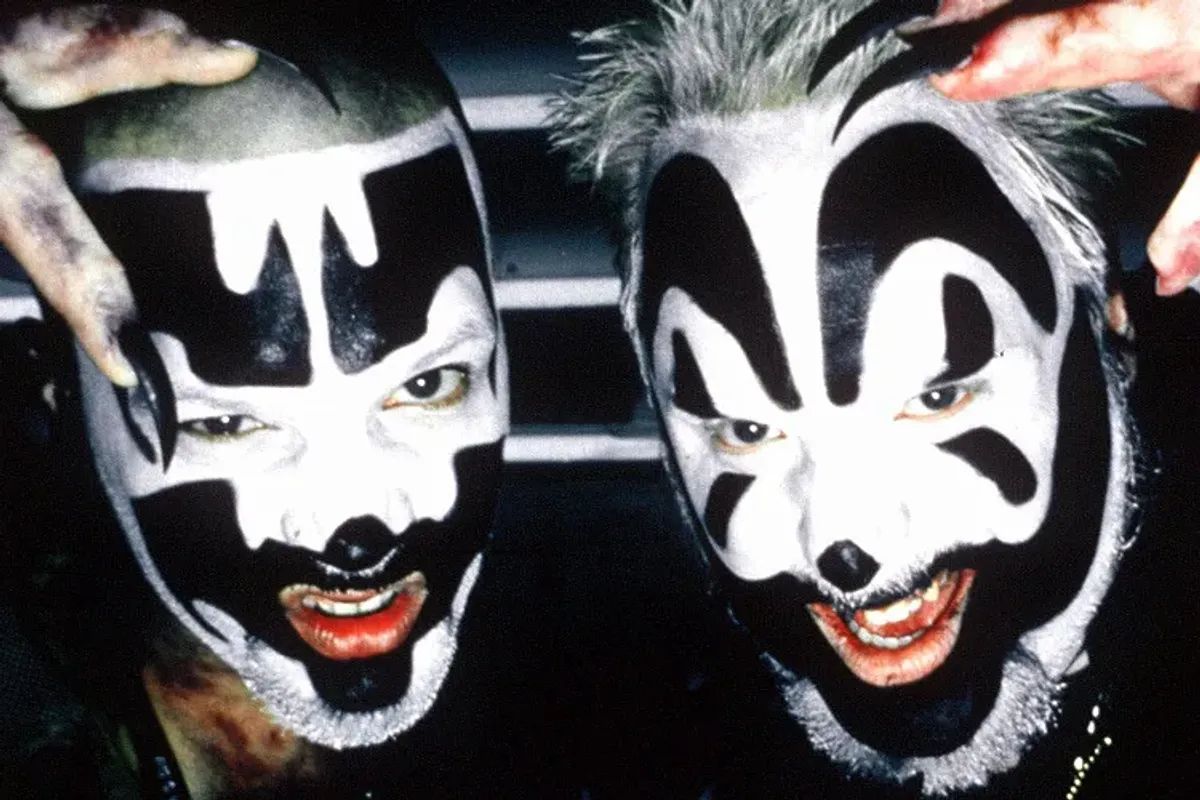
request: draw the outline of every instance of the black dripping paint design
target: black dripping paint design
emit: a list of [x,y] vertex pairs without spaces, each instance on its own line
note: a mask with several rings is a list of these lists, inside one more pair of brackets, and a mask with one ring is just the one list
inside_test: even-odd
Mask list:
[[[134,189],[112,194],[87,194],[82,201],[105,241],[125,266],[141,312],[140,323],[148,331],[162,331],[177,337],[187,349],[190,366],[200,378],[215,385],[303,386],[311,380],[310,332],[290,254],[277,224],[270,228],[262,270],[254,289],[244,295],[227,290],[216,267],[210,220],[204,193]],[[346,373],[360,372],[396,348],[417,340],[425,332],[425,315],[434,292],[446,275],[460,265],[476,270],[492,305],[490,284],[487,278],[482,228],[461,156],[449,145],[415,160],[370,173],[363,183],[380,254],[378,264],[364,268],[355,263],[328,212],[324,216],[323,295],[329,312],[331,342],[337,364]]]
[[323,296],[328,311],[333,354],[340,370],[352,375],[378,362],[389,353],[420,338],[427,330],[427,313],[434,294],[447,275],[461,265],[475,270],[492,309],[494,303],[488,278],[482,226],[462,159],[455,147],[444,147],[420,158],[369,174],[363,184],[378,245],[379,259],[373,266],[361,268],[348,254],[344,237],[326,213],[324,237]]
[[255,289],[243,295],[227,290],[216,265],[211,223],[204,194],[197,192],[130,190],[109,195],[92,194],[82,197],[84,207],[108,245],[126,269],[140,312],[139,322],[146,331],[162,331],[179,339],[187,350],[190,367],[202,380],[215,385],[303,386],[311,380],[312,368],[308,357],[310,332],[288,248],[276,224],[269,229],[263,265]]

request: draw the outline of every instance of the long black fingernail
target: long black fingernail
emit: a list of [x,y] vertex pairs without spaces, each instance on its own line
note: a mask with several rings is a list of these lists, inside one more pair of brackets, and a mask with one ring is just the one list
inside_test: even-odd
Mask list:
[[149,410],[154,423],[162,455],[163,471],[168,470],[175,449],[177,437],[177,414],[173,389],[165,366],[147,331],[136,324],[126,324],[120,331],[117,338],[122,352],[138,377],[138,386],[131,388],[115,387],[121,405],[122,413],[138,448],[151,463],[158,462],[148,435],[136,424],[130,409],[130,400],[136,393]]

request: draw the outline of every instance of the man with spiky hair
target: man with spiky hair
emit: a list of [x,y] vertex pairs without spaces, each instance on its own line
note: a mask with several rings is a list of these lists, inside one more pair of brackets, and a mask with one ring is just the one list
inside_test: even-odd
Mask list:
[[1118,667],[1093,657],[1112,648],[1095,638],[1130,540],[1137,499],[1138,447],[1127,407],[1128,374],[1112,352],[1106,306],[1111,264],[1088,206],[1093,184],[1108,172],[1113,110],[1100,94],[1066,92],[967,105],[948,100],[919,78],[930,69],[894,35],[847,37],[875,13],[870,2],[663,0],[654,20],[601,29],[584,38],[589,66],[565,94],[556,115],[556,144],[573,156],[575,173],[605,189],[620,212],[625,319],[669,444],[669,467],[733,618],[750,634],[813,758],[777,791],[787,793],[870,792],[947,796],[980,791],[1005,796],[1072,796],[1108,743],[1102,686]]

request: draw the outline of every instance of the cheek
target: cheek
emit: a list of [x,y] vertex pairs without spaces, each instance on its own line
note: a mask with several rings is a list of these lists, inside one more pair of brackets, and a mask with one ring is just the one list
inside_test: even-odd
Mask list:
[[[97,469],[109,490],[130,497],[141,497],[177,483],[174,477],[164,474],[161,462],[149,462],[137,447],[119,405],[112,385],[105,379],[85,356],[80,355],[80,383],[82,408]],[[145,430],[153,432],[154,428],[148,411],[134,408],[132,412],[136,422]]]
[[733,573],[746,580],[759,580],[790,569],[802,561],[798,534],[802,516],[800,491],[796,481],[788,478],[789,453],[785,444],[770,445],[755,454],[729,458],[715,451],[709,430],[676,410],[669,408],[665,415],[666,430],[690,504],[705,527],[707,535],[717,555]]
[[[954,421],[954,429],[934,423],[926,441],[909,440],[904,444],[902,458],[911,468],[905,470],[900,497],[905,498],[911,528],[924,551],[952,549],[957,545],[983,543],[994,540],[1013,545],[1029,540],[1044,522],[1053,492],[1053,464],[1058,429],[1057,388],[1048,371],[1029,360],[1019,364],[1017,358],[992,372],[990,390]],[[909,423],[910,428],[920,427],[923,423]]]
[[[370,439],[372,480],[390,485],[395,493],[403,494],[415,520],[425,518],[439,520],[445,517],[463,491],[472,491],[471,485],[461,486],[466,478],[456,473],[455,458],[469,448],[501,442],[508,431],[508,406],[484,374],[473,378],[472,387],[466,399],[455,408],[438,411],[382,411],[375,418]],[[503,384],[497,371],[497,388],[503,391]]]
[[[784,572],[803,571],[804,555],[801,542],[803,511],[797,497],[770,470],[755,475],[749,484],[726,482],[725,492],[714,493],[722,502],[709,504],[709,512],[715,519],[707,523],[711,526],[720,518],[727,518],[726,548],[718,548],[718,555],[729,570],[744,580],[762,580]],[[722,487],[722,477],[713,486]]]

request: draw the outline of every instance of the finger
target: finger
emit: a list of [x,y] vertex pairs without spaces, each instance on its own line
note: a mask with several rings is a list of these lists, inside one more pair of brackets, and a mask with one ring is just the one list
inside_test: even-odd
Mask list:
[[960,68],[932,80],[935,86],[948,96],[965,100],[985,100],[1050,89],[1096,87],[1119,81],[1146,82],[1167,79],[1200,81],[1200,5],[1191,0],[1130,0],[1126,2],[1092,2],[1059,12],[1018,18],[1002,26],[980,42],[970,60]]
[[65,318],[86,351],[110,380],[122,386],[135,386],[137,378],[117,346],[116,331],[135,316],[135,305],[123,269],[111,254],[64,183],[58,163],[47,147],[24,129],[9,110],[0,105],[0,187],[0,243],[14,255],[48,303]]
[[1200,83],[1192,78],[1177,79],[1165,78],[1145,82],[1145,86],[1157,94],[1174,107],[1189,110],[1200,110]]
[[107,6],[87,6],[78,8],[60,9],[22,19],[6,42],[0,43],[0,76],[6,84],[6,92],[13,101],[28,108],[50,108],[77,103],[102,94],[141,88],[151,88],[173,82],[203,84],[223,83],[243,76],[256,64],[256,52],[247,47],[216,44],[190,33],[183,22],[167,12],[141,9],[118,9]]
[[936,14],[932,17],[919,20],[902,26],[905,32],[914,32],[925,29],[964,22],[977,19],[1000,7],[1008,4],[1012,0],[942,0]]
[[1158,274],[1157,291],[1161,296],[1180,292],[1200,276],[1200,157],[1196,157],[1183,186],[1170,205],[1166,213],[1147,243],[1147,254]]

